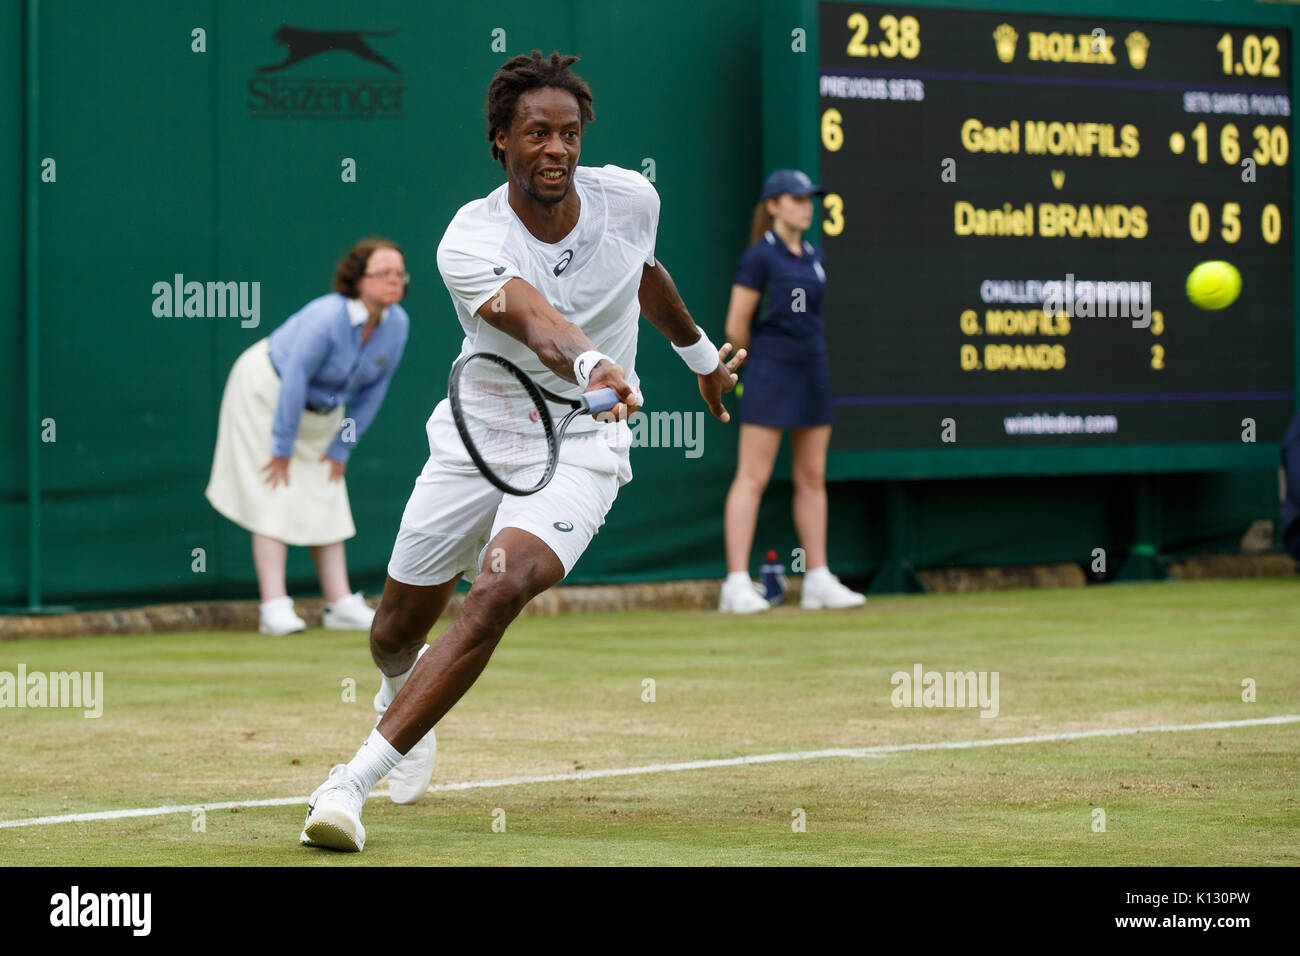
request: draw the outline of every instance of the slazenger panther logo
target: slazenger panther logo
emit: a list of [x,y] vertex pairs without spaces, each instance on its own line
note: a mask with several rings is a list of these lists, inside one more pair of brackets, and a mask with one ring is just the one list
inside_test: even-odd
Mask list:
[[400,72],[397,67],[370,46],[364,37],[390,37],[398,34],[401,30],[378,31],[368,30],[317,30],[281,25],[273,35],[274,42],[286,48],[286,58],[281,63],[259,67],[258,72],[265,73],[276,72],[301,61],[334,50],[347,51],[363,59],[380,65],[395,73]]
[[553,524],[554,528],[562,532],[571,532],[574,527],[572,524],[566,521],[558,521]]
[[571,261],[573,257],[573,250],[566,250],[554,268],[554,274],[558,277],[564,270]]

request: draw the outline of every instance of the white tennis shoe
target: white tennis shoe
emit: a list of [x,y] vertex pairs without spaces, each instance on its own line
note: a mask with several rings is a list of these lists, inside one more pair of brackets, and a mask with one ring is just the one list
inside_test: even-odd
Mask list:
[[866,604],[866,597],[862,594],[855,592],[843,585],[835,575],[827,572],[812,579],[804,578],[800,605],[804,609],[842,609],[860,606]]
[[365,799],[362,783],[342,764],[332,767],[328,779],[309,797],[307,817],[300,838],[300,844],[351,852],[361,852],[365,842],[365,830],[360,818]]
[[417,802],[427,791],[431,781],[436,760],[437,746],[435,729],[431,730],[388,772],[387,781],[390,799],[396,804],[411,804]]
[[762,587],[749,580],[738,580],[733,581],[724,579],[718,609],[722,613],[749,614],[770,610],[771,606],[762,595]]
[[306,630],[306,622],[295,613],[292,597],[283,596],[260,604],[259,632],[266,635],[281,636]]
[[323,624],[326,629],[351,630],[362,630],[369,631],[376,611],[367,605],[361,592],[348,595],[331,605],[326,606],[323,616]]

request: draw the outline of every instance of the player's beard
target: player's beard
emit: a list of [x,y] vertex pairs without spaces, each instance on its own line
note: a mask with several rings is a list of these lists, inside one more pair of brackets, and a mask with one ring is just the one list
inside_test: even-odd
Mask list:
[[563,201],[572,187],[572,174],[571,169],[567,174],[565,188],[558,196],[551,196],[543,195],[534,187],[531,174],[517,177],[517,183],[522,190],[533,199],[544,205],[554,205]]

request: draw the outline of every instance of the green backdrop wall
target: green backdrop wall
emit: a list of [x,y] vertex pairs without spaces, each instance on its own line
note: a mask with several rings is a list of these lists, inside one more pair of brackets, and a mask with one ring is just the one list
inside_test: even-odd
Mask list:
[[[237,355],[310,299],[327,292],[334,263],[356,238],[378,232],[402,243],[414,280],[405,305],[413,320],[408,348],[380,415],[354,455],[347,475],[359,535],[347,545],[355,587],[379,586],[407,493],[427,454],[423,424],[440,397],[461,335],[434,261],[437,244],[455,209],[499,185],[502,171],[488,156],[483,115],[488,80],[507,57],[536,48],[581,54],[577,70],[593,87],[596,118],[584,137],[583,164],[652,168],[663,204],[657,250],[699,322],[719,341],[732,274],[747,241],[749,215],[763,176],[760,66],[764,42],[788,42],[788,31],[764,29],[763,6],[745,0],[614,2],[448,4],[311,2],[233,3],[139,0],[127,8],[84,0],[31,0],[0,6],[0,83],[4,90],[0,176],[21,188],[0,192],[3,256],[0,368],[9,400],[0,405],[0,604],[21,608],[32,595],[27,437],[33,422],[53,419],[56,441],[35,443],[39,469],[39,598],[82,605],[256,595],[247,534],[215,513],[204,498],[223,380]],[[1087,559],[1094,546],[1122,549],[1131,538],[1124,478],[924,481],[909,486],[911,560],[916,566]],[[635,476],[570,581],[586,582],[722,576],[721,507],[735,462],[735,429],[709,420],[700,458],[669,447],[634,449]],[[248,84],[284,54],[272,36],[282,26],[400,32],[367,40],[398,72],[335,50],[283,71],[279,77],[381,80],[403,86],[400,117],[303,120],[258,116]],[[1158,476],[1167,550],[1231,547],[1250,520],[1278,512],[1276,473],[1262,469],[1234,474]],[[842,576],[866,578],[883,560],[881,487],[871,483],[836,483],[832,489],[832,565]],[[179,273],[188,280],[260,282],[261,325],[243,329],[238,318],[155,318],[151,287]],[[692,377],[647,322],[637,365],[656,409],[703,411]],[[755,551],[794,548],[786,453],[761,513]],[[315,593],[306,552],[295,548],[289,563],[294,595]],[[26,405],[32,328],[39,328],[38,401]],[[25,241],[25,194],[33,183],[40,239],[34,250]],[[357,182],[342,182],[343,159],[356,159]],[[23,133],[30,103],[36,104],[34,143]],[[56,181],[40,182],[45,157],[55,160]],[[191,51],[194,29],[206,31],[206,52]],[[28,272],[36,276],[34,315],[27,308]],[[195,548],[205,549],[206,571],[192,570]],[[24,73],[34,61],[38,83],[30,89]],[[38,42],[29,47],[33,10]]]

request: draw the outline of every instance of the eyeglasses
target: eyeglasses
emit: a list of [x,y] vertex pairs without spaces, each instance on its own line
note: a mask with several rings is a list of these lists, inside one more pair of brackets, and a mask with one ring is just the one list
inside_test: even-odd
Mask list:
[[368,272],[363,274],[364,276],[377,278],[383,280],[391,280],[396,279],[408,284],[411,280],[411,276],[408,272],[393,270],[386,270],[378,272]]

